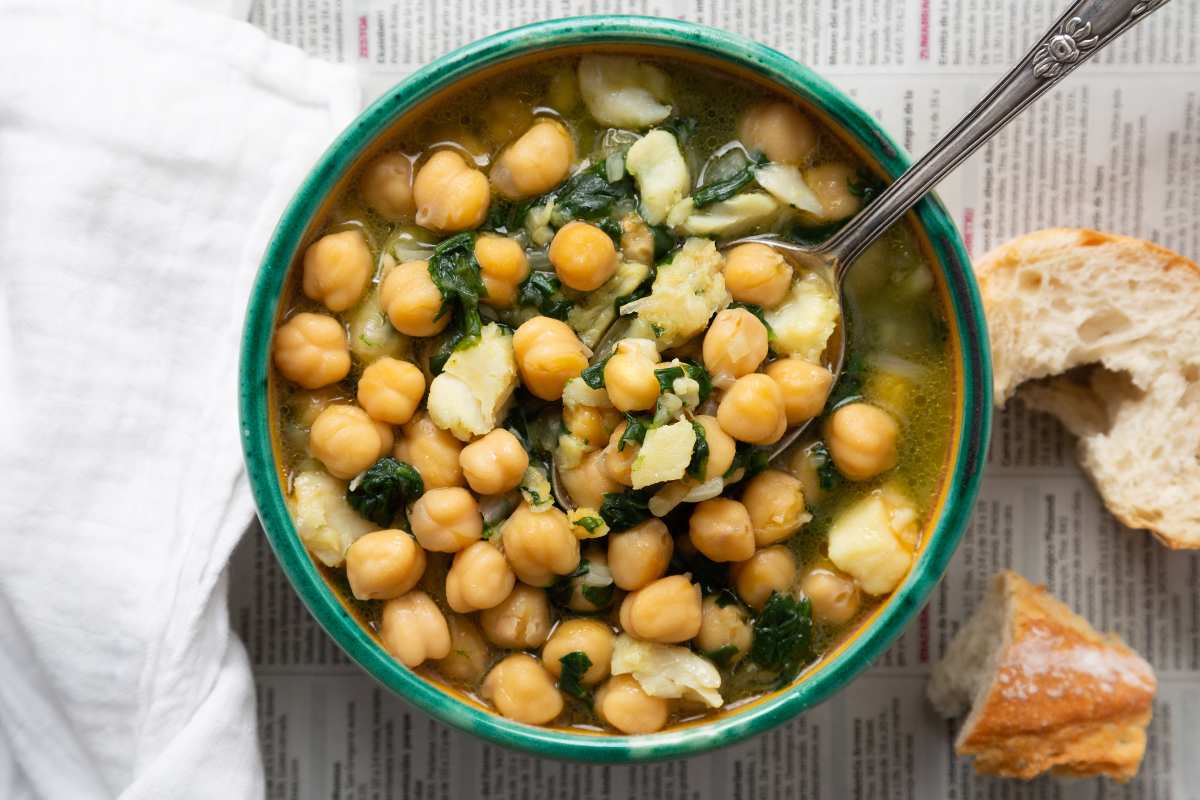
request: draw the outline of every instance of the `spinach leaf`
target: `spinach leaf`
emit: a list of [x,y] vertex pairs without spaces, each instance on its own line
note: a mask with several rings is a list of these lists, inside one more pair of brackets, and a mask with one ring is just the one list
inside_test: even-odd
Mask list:
[[[714,594],[724,591],[728,591],[729,575],[728,565],[712,561],[697,551],[685,554],[680,548],[676,548],[672,556],[669,571],[673,573],[691,573],[693,581],[699,584],[705,595]],[[673,527],[668,523],[669,528]]]
[[464,232],[443,241],[434,250],[429,261],[428,270],[432,280],[442,295],[443,301],[435,320],[451,310],[452,305],[457,303],[461,311],[458,322],[464,338],[474,341],[480,335],[481,323],[478,308],[480,298],[486,294],[479,267],[474,255],[474,233]]
[[567,575],[558,577],[550,586],[546,588],[547,595],[550,601],[560,606],[567,606],[573,594],[574,588],[573,579],[586,574],[589,570],[589,562],[585,559],[581,559],[574,571]]
[[869,203],[882,192],[884,185],[875,175],[864,169],[860,168],[857,172],[856,177],[849,181],[847,188],[851,194],[859,197],[864,205]]
[[589,388],[596,389],[604,388],[605,384],[604,379],[604,369],[611,355],[608,357],[586,368],[582,371],[580,376],[584,382]]
[[593,533],[604,524],[603,519],[595,515],[589,515],[584,517],[574,520],[574,524],[579,526],[589,533]]
[[660,387],[660,393],[669,393],[673,392],[673,383],[676,379],[685,377],[685,372],[682,366],[677,365],[668,367],[655,369],[655,375]]
[[704,427],[696,421],[691,422],[696,437],[690,461],[686,470],[687,474],[698,481],[703,481],[709,457],[710,452]]
[[699,124],[696,119],[692,117],[684,117],[672,115],[658,125],[657,127],[672,133],[681,147],[687,144],[695,133]]
[[624,305],[647,296],[651,293],[653,283],[656,277],[656,270],[653,266],[644,280],[628,294],[618,297],[614,302],[614,308],[619,314],[619,309]]
[[699,401],[702,405],[712,393],[713,387],[709,373],[702,365],[687,359],[684,363],[684,368],[688,377],[696,381],[699,386]]
[[703,655],[715,664],[719,668],[727,668],[739,651],[738,647],[731,643],[723,646],[715,650],[704,653]]
[[524,224],[525,217],[532,205],[532,201],[524,201],[515,203],[494,198],[489,207],[487,218],[482,226],[482,230],[487,230],[505,233],[512,233],[522,228]]
[[611,602],[614,596],[615,584],[611,583],[603,586],[596,586],[585,584],[581,587],[581,594],[588,602],[600,609],[606,608]]
[[770,454],[770,448],[754,446],[744,443],[738,443],[733,460],[730,467],[723,476],[729,481],[739,470],[744,470],[741,480],[747,479],[763,471],[768,466]]
[[517,305],[536,307],[540,314],[561,320],[565,320],[574,303],[563,296],[559,279],[550,272],[532,271],[526,279],[518,286]]
[[716,594],[714,602],[720,609],[728,606],[738,604],[738,599],[730,589],[723,589]]
[[849,351],[842,366],[842,370],[826,401],[825,410],[831,411],[846,403],[861,399],[867,376],[867,364],[860,353],[853,351]]
[[777,684],[786,684],[807,664],[815,657],[812,639],[813,626],[809,600],[805,598],[797,600],[789,595],[774,592],[756,617],[753,624],[754,636],[749,656],[752,661],[765,669],[778,673]]
[[569,218],[594,220],[611,215],[614,205],[620,201],[634,197],[633,183],[627,177],[611,184],[607,179],[605,163],[601,161],[595,165],[575,174],[552,194],[555,204],[555,212],[564,214]]
[[407,498],[416,499],[424,492],[424,484],[418,471],[410,465],[391,457],[384,457],[376,461],[362,476],[355,486],[347,491],[346,500],[351,507],[365,518],[382,527],[389,526]]
[[643,442],[646,434],[649,429],[651,421],[647,418],[629,413],[625,413],[627,426],[618,443],[618,452],[623,451],[627,443],[631,443],[639,445]]
[[729,308],[739,308],[744,309],[754,315],[763,325],[766,328],[769,342],[775,341],[777,337],[772,327],[766,319],[764,310],[761,306],[749,303],[735,302],[730,304]]
[[651,226],[654,244],[654,259],[657,261],[662,259],[679,245],[679,237],[673,234],[667,226],[663,225]]
[[612,532],[620,532],[633,527],[650,516],[648,505],[650,493],[647,489],[614,493],[605,493],[599,511],[600,515],[609,526]]
[[692,193],[692,198],[695,208],[701,208],[730,198],[754,180],[755,169],[769,162],[765,156],[759,152],[755,151],[750,153],[750,160],[746,165],[727,178],[709,182]]
[[592,665],[590,658],[582,651],[573,651],[563,656],[559,659],[562,668],[558,683],[559,688],[569,695],[581,700],[588,701],[591,696],[591,692],[582,685],[582,678]]
[[819,486],[823,490],[831,490],[842,482],[842,475],[837,469],[824,443],[818,441],[809,451],[816,465]]

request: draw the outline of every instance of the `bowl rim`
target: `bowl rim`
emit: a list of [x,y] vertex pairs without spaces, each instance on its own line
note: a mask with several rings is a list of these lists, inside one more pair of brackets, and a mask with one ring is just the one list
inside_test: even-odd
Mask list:
[[[626,45],[685,50],[745,69],[796,94],[824,112],[893,179],[908,165],[908,157],[868,113],[814,72],[780,52],[733,33],[673,19],[619,15],[600,15],[543,21],[491,35],[452,52],[415,71],[369,106],[336,138],[299,187],[272,235],[251,291],[242,338],[239,377],[240,432],[249,481],[263,529],[289,581],[320,625],[356,663],[393,692],[445,723],[498,744],[545,756],[595,762],[628,763],[694,755],[737,742],[777,726],[830,697],[863,671],[900,635],[941,577],[967,525],[980,482],[991,428],[991,368],[987,335],[977,284],[970,275],[969,260],[951,217],[936,196],[927,197],[914,209],[946,285],[960,359],[962,422],[954,434],[953,468],[933,531],[905,580],[871,620],[815,674],[714,720],[640,736],[601,735],[524,725],[459,699],[394,661],[351,615],[327,584],[300,542],[278,482],[270,427],[268,379],[271,341],[279,294],[313,215],[340,178],[372,141],[414,105],[482,69],[542,50],[595,45]],[[947,262],[955,262],[960,269],[944,269]]]

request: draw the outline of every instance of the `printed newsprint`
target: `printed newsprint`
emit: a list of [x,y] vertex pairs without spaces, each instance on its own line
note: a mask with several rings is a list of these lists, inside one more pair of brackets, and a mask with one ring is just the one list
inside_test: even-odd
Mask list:
[[[1072,440],[1054,421],[1012,404],[998,415],[983,488],[961,547],[925,609],[888,652],[848,690],[789,724],[734,748],[687,760],[633,767],[583,766],[533,758],[481,743],[412,710],[349,663],[298,603],[257,529],[248,536],[232,562],[232,615],[256,669],[262,747],[271,798],[654,798],[660,800],[747,798],[1200,798],[1200,554],[1167,551],[1144,533],[1126,531],[1109,516],[1074,462]],[[605,11],[680,17],[736,31],[781,50],[825,75],[875,114],[909,152],[920,153],[965,111],[1058,13],[1063,0],[912,0],[629,0],[623,3],[594,0],[254,0],[249,19],[270,34],[319,56],[357,66],[367,100],[432,58],[486,34],[535,20]],[[1158,12],[1045,98],[947,180],[939,190],[976,257],[1011,236],[1053,225],[1088,226],[1149,238],[1193,258],[1200,257],[1200,4],[1178,0]],[[979,778],[951,749],[956,724],[936,717],[923,696],[929,670],[980,598],[989,575],[1006,566],[1042,583],[1101,629],[1116,631],[1154,664],[1161,684],[1147,754],[1138,778],[1125,788],[1095,780],[1068,783],[1043,778],[1026,784]]]

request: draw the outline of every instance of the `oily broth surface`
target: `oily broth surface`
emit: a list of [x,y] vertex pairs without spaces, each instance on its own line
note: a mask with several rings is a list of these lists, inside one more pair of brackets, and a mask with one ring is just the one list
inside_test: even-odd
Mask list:
[[[855,387],[847,396],[875,402],[895,414],[901,423],[900,462],[884,479],[901,484],[912,500],[924,525],[944,475],[954,421],[954,382],[944,310],[917,241],[905,222],[884,235],[851,270],[844,296],[848,367]],[[574,135],[580,159],[598,152],[603,128],[589,118],[581,102],[572,112],[561,115],[542,104],[556,72],[574,68],[576,57],[559,57],[521,66],[486,83],[444,95],[435,106],[389,133],[384,150],[400,150],[413,159],[433,145],[449,143],[485,170],[504,143],[490,143],[478,114],[492,98],[512,94],[532,104],[536,114],[549,114],[566,121]],[[693,177],[709,154],[735,139],[735,122],[744,108],[775,94],[710,67],[666,59],[640,58],[660,67],[672,77],[676,114],[698,120],[687,155]],[[825,558],[828,528],[838,511],[881,486],[884,478],[858,483],[843,481],[808,503],[813,519],[787,543],[796,555],[802,575],[805,566]],[[309,395],[271,372],[279,403],[280,447],[287,490],[296,471],[320,465],[306,451],[308,430],[303,399]],[[333,204],[321,234],[356,226],[364,231],[376,256],[397,227],[365,208],[354,183]],[[769,679],[744,661],[738,670],[721,670],[726,709],[774,687]],[[343,569],[319,566],[328,583],[364,625],[377,634],[381,602],[358,600],[351,593]],[[448,614],[443,587],[451,556],[428,552],[426,571],[419,584]],[[832,631],[815,626],[818,654],[853,632],[883,598],[866,597],[856,618]],[[281,321],[299,311],[325,310],[302,294],[297,264],[293,269],[281,301]],[[569,698],[562,714],[551,726],[604,730],[587,705]],[[820,125],[815,163],[836,159],[862,166],[846,147]],[[338,400],[353,400],[361,366],[355,358],[348,377],[323,391]],[[820,437],[821,418],[811,422],[805,438],[774,464],[788,470],[795,454]],[[477,697],[478,686],[447,681],[428,663],[416,670],[426,677]],[[680,705],[672,713],[672,724],[724,712]],[[511,652],[491,646],[488,667]],[[602,617],[616,625],[618,602]]]

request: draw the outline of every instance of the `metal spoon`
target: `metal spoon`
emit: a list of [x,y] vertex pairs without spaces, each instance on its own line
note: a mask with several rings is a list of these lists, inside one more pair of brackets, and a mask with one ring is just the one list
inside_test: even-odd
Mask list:
[[[1026,107],[1122,33],[1165,4],[1168,0],[1080,0],[1070,5],[1028,53],[948,133],[867,206],[826,241],[816,246],[799,245],[775,235],[750,236],[722,244],[722,250],[748,242],[762,242],[784,253],[807,269],[831,276],[839,302],[846,273],[859,255],[957,166],[1002,129]],[[806,430],[807,422],[788,431],[771,451],[772,459],[788,448]],[[829,359],[835,378],[840,375],[844,360],[846,336],[838,336],[836,358]],[[944,267],[951,272],[969,270],[969,265],[950,261]],[[554,489],[561,502],[570,498],[559,488],[555,468]],[[951,275],[951,279],[967,280],[966,275]]]

